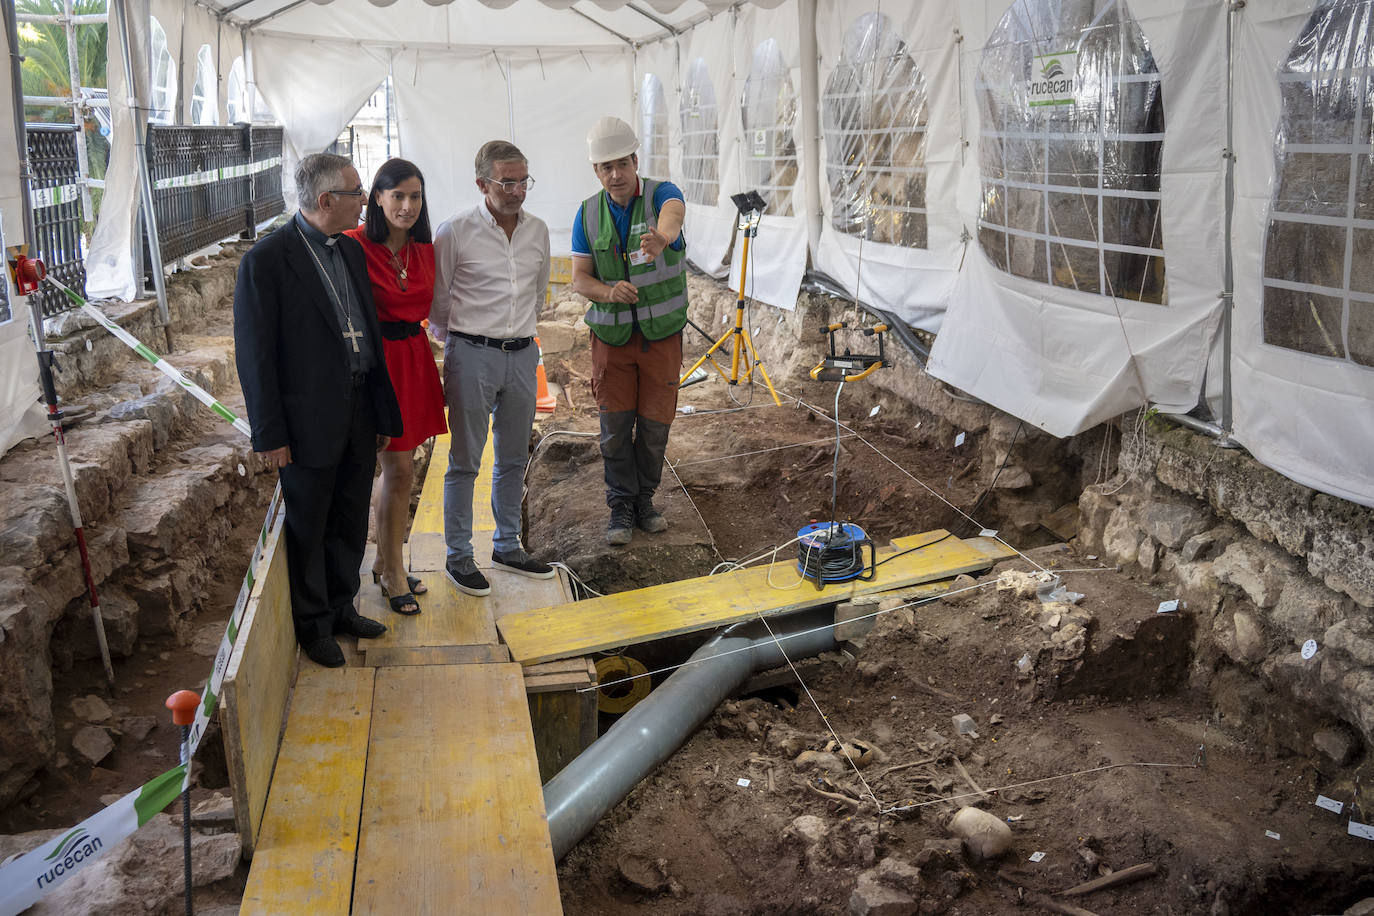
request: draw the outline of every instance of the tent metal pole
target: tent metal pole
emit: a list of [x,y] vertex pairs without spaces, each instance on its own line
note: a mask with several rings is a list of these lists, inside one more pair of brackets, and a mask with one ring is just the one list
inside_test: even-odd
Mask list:
[[818,70],[819,56],[816,32],[817,0],[798,0],[798,13],[800,42],[802,125],[803,145],[807,167],[804,179],[804,197],[806,209],[806,222],[810,251],[814,254],[818,249],[823,215],[820,186],[821,165],[819,161],[820,141],[819,81]]
[[1226,145],[1224,152],[1224,226],[1222,312],[1222,382],[1221,429],[1225,438],[1229,438],[1233,430],[1232,376],[1232,344],[1234,301],[1234,275],[1232,249],[1233,241],[1233,223],[1235,196],[1233,117],[1234,46],[1233,37],[1233,20],[1245,6],[1244,0],[1229,0],[1226,18]]
[[170,344],[170,319],[160,243],[155,214],[150,171],[147,160],[146,141],[149,128],[147,122],[147,110],[138,104],[132,61],[132,46],[126,0],[113,0],[112,4],[120,32],[127,102],[132,116],[144,227],[147,238],[159,314]]
[[76,27],[72,21],[73,15],[72,0],[63,0],[64,15],[67,21],[63,23],[67,50],[69,81],[71,93],[71,113],[76,129],[74,135],[76,149],[83,220],[90,222],[94,217],[89,181],[87,148],[84,128],[84,106],[81,102],[81,92]]
[[[83,571],[99,650],[108,682],[114,686],[115,679],[72,473],[65,445],[65,434],[53,376],[54,352],[44,348],[46,338],[41,307],[32,295],[21,295],[29,307],[33,338],[39,370],[39,380],[56,446],[58,461]],[[2,0],[11,71],[11,90],[20,178],[20,203],[26,244],[36,244],[30,187],[32,176],[29,163],[24,115],[21,60],[14,0]]]
[[[590,16],[575,8],[569,6],[568,11],[576,14],[606,32],[612,35],[631,47],[635,44],[630,38],[606,26]],[[306,2],[306,0],[298,0],[298,2]]]

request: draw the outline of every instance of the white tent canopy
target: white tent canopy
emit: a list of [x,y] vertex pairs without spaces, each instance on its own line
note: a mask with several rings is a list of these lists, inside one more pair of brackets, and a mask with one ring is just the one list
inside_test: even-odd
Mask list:
[[[396,99],[399,152],[425,171],[432,215],[439,220],[478,200],[469,163],[480,143],[500,136],[521,145],[539,182],[526,206],[546,220],[563,251],[577,202],[597,189],[583,153],[586,128],[605,113],[631,121],[642,136],[641,170],[677,182],[688,196],[688,257],[703,270],[723,277],[736,250],[732,193],[759,189],[770,204],[751,250],[749,294],[790,309],[806,269],[822,270],[862,300],[937,334],[930,373],[1055,435],[1071,435],[1144,403],[1181,414],[1204,402],[1224,419],[1223,378],[1233,378],[1232,436],[1282,473],[1329,493],[1374,506],[1374,271],[1374,181],[1370,181],[1374,20],[1359,0],[1281,0],[1236,8],[1223,0],[787,0],[729,5],[663,0],[452,2],[125,0],[136,32],[154,16],[189,69],[208,42],[223,86],[236,58],[245,58],[247,79],[285,125],[288,161],[329,143],[388,74]],[[126,209],[95,245],[95,292],[123,292],[133,284],[122,264],[133,230]],[[133,181],[132,148],[120,159],[118,133],[109,181]],[[1235,301],[1230,366],[1223,355],[1224,318]]]

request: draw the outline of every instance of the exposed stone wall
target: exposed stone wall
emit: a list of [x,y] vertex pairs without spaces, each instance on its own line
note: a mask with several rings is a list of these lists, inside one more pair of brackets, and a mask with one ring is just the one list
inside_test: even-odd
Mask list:
[[[1337,763],[1346,763],[1374,740],[1374,511],[1307,489],[1265,467],[1241,451],[1222,449],[1205,437],[1152,420],[1122,450],[1122,479],[1086,489],[1081,499],[1080,543],[1110,563],[1176,589],[1198,621],[1192,679],[1210,687],[1219,714],[1245,718],[1267,745],[1306,754],[1316,745]],[[1317,654],[1304,660],[1301,646],[1315,639]]]
[[[48,323],[46,333],[59,361],[58,385],[65,407],[84,419],[67,433],[68,452],[110,649],[115,659],[132,655],[141,637],[162,632],[183,640],[190,636],[190,622],[206,601],[207,560],[223,546],[234,519],[258,513],[271,474],[258,478],[259,465],[243,437],[85,316],[71,312]],[[59,755],[52,712],[53,669],[69,668],[74,660],[99,657],[86,587],[53,441],[49,436],[18,445],[0,460],[0,807],[15,801],[37,770],[55,764]],[[176,350],[170,360],[196,382],[241,413],[231,338],[204,329],[206,317],[218,309],[220,323],[233,285],[236,255],[213,259],[209,269],[176,275],[168,284]],[[166,351],[167,335],[158,322],[155,302],[102,306],[121,325],[159,353]]]

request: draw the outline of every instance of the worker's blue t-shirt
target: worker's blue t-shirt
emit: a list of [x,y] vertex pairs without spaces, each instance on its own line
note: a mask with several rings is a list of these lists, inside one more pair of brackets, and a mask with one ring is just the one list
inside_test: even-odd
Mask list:
[[[628,235],[630,212],[635,198],[631,199],[630,206],[621,207],[608,197],[608,207],[622,244],[626,245]],[[591,249],[585,234],[581,206],[579,206],[572,228],[571,247],[574,255],[591,256]],[[684,196],[678,187],[671,182],[663,181],[656,186],[653,197],[655,212],[661,212],[664,202],[675,199],[685,202]],[[682,250],[683,240],[681,234],[671,243],[670,247],[674,250]],[[636,194],[636,199],[642,191],[642,183]]]

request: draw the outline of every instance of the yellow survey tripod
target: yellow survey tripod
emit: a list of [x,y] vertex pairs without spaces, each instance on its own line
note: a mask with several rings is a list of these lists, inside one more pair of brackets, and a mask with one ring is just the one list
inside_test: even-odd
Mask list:
[[[766,204],[756,191],[751,191],[731,196],[740,213],[739,229],[743,232],[743,246],[741,254],[741,268],[734,326],[719,338],[680,378],[680,388],[688,383],[689,378],[708,360],[722,377],[732,385],[739,385],[743,363],[743,379],[752,383],[753,368],[757,367],[776,405],[781,406],[781,402],[755,349],[750,332],[744,323],[746,281],[748,272],[750,239],[756,235],[759,222]],[[732,341],[731,371],[728,377],[712,357],[728,341]]]

